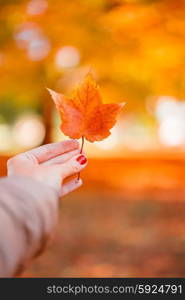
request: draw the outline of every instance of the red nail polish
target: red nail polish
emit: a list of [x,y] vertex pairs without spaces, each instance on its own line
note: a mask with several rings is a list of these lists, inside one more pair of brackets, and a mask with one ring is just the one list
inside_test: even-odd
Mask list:
[[76,160],[82,165],[86,163],[87,161],[86,157],[83,155],[79,155],[81,156],[78,156]]

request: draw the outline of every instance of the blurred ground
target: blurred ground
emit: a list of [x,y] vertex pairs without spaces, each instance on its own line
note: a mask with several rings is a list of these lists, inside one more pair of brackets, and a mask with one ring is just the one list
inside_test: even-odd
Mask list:
[[[43,255],[33,262],[23,276],[34,277],[108,277],[121,276],[126,277],[140,276],[149,277],[153,276],[160,277],[185,277],[185,164],[184,159],[174,159],[148,158],[144,158],[97,160],[91,160],[87,170],[83,172],[84,186],[79,190],[64,198],[61,204],[59,222],[54,242]],[[1,173],[3,171],[1,162]]]

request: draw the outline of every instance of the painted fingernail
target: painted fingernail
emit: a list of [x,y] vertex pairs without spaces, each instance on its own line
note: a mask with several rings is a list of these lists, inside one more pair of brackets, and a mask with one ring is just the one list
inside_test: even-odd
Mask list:
[[84,164],[88,161],[87,160],[85,156],[83,155],[79,155],[81,156],[78,156],[76,160],[80,163],[79,164],[83,165]]

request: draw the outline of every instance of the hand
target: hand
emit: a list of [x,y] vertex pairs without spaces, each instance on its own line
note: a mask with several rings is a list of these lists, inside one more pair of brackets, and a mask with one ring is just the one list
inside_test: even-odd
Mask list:
[[87,161],[86,157],[82,154],[80,154],[79,143],[75,140],[68,140],[58,143],[48,144],[20,154],[8,160],[7,166],[8,168],[8,176],[15,175],[28,176],[40,181],[49,186],[57,190],[60,197],[74,190],[82,185],[82,180],[74,179],[67,183],[63,183],[64,179],[79,172],[87,165]]

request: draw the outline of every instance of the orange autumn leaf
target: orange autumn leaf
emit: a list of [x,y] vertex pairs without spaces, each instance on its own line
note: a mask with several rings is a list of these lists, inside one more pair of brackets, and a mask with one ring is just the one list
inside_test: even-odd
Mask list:
[[62,94],[60,94],[50,89],[47,89],[50,93],[58,111],[59,111],[62,122],[61,129],[64,134],[74,139],[78,139],[84,136],[89,142],[99,141],[109,136],[110,134],[110,129],[114,126],[116,122],[117,116],[124,104],[124,103],[103,104],[99,89],[91,74],[88,74],[85,78],[83,82],[75,89],[71,98],[66,97]]

